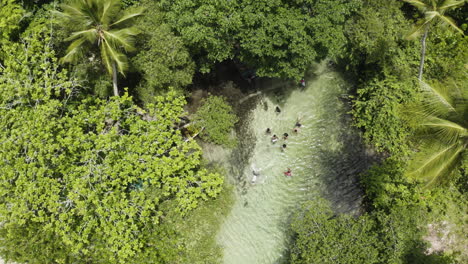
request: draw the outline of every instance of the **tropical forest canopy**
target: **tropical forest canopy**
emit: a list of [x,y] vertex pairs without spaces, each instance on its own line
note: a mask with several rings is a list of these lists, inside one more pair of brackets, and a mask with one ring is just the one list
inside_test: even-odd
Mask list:
[[[464,0],[162,0],[40,0],[34,1],[0,0],[0,257],[20,263],[221,263],[222,253],[214,238],[223,216],[230,211],[232,187],[225,182],[226,173],[221,166],[209,164],[204,160],[200,142],[235,148],[238,140],[232,132],[239,120],[233,105],[220,88],[204,98],[197,109],[186,106],[193,89],[214,81],[218,66],[228,64],[254,72],[252,78],[278,78],[298,82],[313,63],[326,60],[353,84],[352,93],[346,100],[352,105],[351,117],[369,148],[374,151],[377,162],[359,178],[366,197],[361,215],[336,214],[327,200],[319,198],[299,206],[291,217],[289,229],[291,236],[287,263],[467,263],[467,229],[468,153],[468,41],[466,37],[468,6]],[[455,244],[443,251],[428,253],[429,244],[424,240],[429,224],[436,225],[450,225]]]

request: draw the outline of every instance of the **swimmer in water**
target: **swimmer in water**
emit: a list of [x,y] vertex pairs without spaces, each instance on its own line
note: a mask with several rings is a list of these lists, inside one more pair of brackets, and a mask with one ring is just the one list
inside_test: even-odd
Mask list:
[[271,134],[271,129],[269,128],[266,129],[266,134]]
[[283,139],[286,140],[288,139],[289,134],[288,133],[284,133],[283,135]]
[[300,81],[300,84],[304,89],[306,85],[306,83],[304,79],[303,77]]
[[275,135],[273,135],[271,139],[272,144],[273,143],[276,143],[278,141],[278,137]]
[[289,177],[292,176],[292,172],[290,168],[287,168],[287,171],[284,172],[284,175]]
[[281,109],[277,106],[276,105],[275,111],[276,113],[280,113],[281,111]]
[[252,183],[255,183],[257,179],[258,176],[260,176],[260,173],[257,171],[253,170],[252,172],[253,176],[252,179]]
[[302,127],[302,124],[300,122],[300,118],[297,118],[296,122],[295,127],[298,128]]
[[300,124],[300,119],[298,118],[295,125],[293,129],[293,132],[298,133],[300,129],[302,126],[301,122]]
[[284,143],[281,147],[281,150],[284,151],[286,149],[287,145],[285,144]]

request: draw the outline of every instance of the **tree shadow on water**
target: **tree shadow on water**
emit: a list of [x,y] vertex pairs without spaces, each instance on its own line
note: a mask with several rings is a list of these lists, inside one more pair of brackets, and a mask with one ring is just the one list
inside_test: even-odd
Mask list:
[[[362,212],[363,191],[360,185],[360,180],[359,175],[368,169],[378,158],[371,150],[366,147],[361,138],[358,130],[352,126],[352,120],[350,115],[344,113],[339,116],[338,123],[340,127],[335,128],[338,133],[336,140],[339,148],[332,149],[325,147],[328,144],[324,143],[318,157],[320,171],[319,175],[322,187],[322,195],[330,201],[335,212],[340,213],[351,213],[358,214]],[[349,112],[349,104],[341,98],[337,98],[339,102],[345,105],[346,112]],[[332,104],[326,104],[325,107],[336,107]]]

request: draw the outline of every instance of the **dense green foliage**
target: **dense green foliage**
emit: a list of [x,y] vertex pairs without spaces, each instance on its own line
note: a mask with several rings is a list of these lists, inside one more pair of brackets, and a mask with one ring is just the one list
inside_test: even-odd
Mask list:
[[195,114],[193,121],[194,125],[200,133],[201,138],[216,144],[231,146],[235,145],[235,141],[230,136],[231,131],[237,121],[237,117],[233,112],[232,107],[227,103],[225,98],[220,96],[210,96],[202,100],[202,104]]
[[359,1],[352,0],[338,1],[296,0],[298,1],[268,0],[253,1],[247,0],[237,0],[207,1],[191,0],[175,1],[162,0],[163,11],[167,11],[168,21],[183,40],[197,60],[201,72],[208,72],[214,63],[234,58],[255,69],[259,76],[298,78],[302,77],[307,67],[313,62],[328,56],[337,57],[343,49],[346,40],[342,31],[345,19],[353,13],[359,5]]
[[12,32],[19,27],[19,22],[24,12],[23,8],[14,0],[1,0],[0,3],[0,45],[3,40],[8,40]]
[[354,66],[349,68],[353,75],[357,75],[358,83],[357,94],[355,98],[353,113],[357,126],[364,129],[364,138],[379,150],[391,153],[401,152],[406,153],[408,149],[406,138],[411,131],[409,127],[403,122],[399,106],[413,100],[416,91],[415,83],[409,78],[417,73],[411,74],[412,68],[417,64],[416,50],[412,49],[401,37],[404,33],[408,24],[400,9],[401,3],[394,1],[366,1],[360,15],[350,21],[346,28],[350,40],[349,48],[350,52],[345,60]]
[[369,83],[364,84],[362,88],[357,91],[357,99],[354,105],[353,114],[359,117],[356,121],[356,126],[366,128],[365,139],[370,142],[380,151],[388,151],[392,153],[407,153],[407,142],[406,144],[407,137],[410,133],[410,128],[406,125],[404,120],[400,117],[400,105],[409,101],[414,95],[414,90],[411,83],[398,82],[397,78],[389,77],[382,80],[370,80]]
[[[1,200],[0,214],[2,225],[2,250],[11,260],[46,263],[52,260],[59,263],[81,262],[106,263],[126,263],[132,258],[155,251],[164,255],[147,242],[158,233],[158,226],[166,214],[184,214],[196,207],[200,200],[206,200],[219,194],[223,181],[219,174],[209,172],[200,165],[201,148],[192,140],[185,140],[175,125],[183,114],[184,100],[170,93],[165,97],[158,97],[156,105],[147,105],[147,112],[133,104],[131,98],[125,95],[107,100],[88,98],[79,99],[74,96],[77,88],[72,80],[67,79],[66,72],[59,70],[49,43],[48,33],[39,32],[24,39],[24,44],[17,44],[4,48],[11,55],[5,59],[5,68],[0,76],[1,150],[0,166],[2,171],[0,184]],[[40,240],[39,244],[28,242],[36,236]]]
[[168,87],[179,89],[188,85],[192,82],[192,77],[194,73],[194,64],[187,50],[184,46],[180,37],[177,37],[172,33],[168,24],[164,23],[163,14],[155,3],[150,1],[144,1],[140,6],[144,7],[145,11],[144,15],[136,21],[135,26],[142,32],[139,36],[136,44],[139,50],[138,53],[132,60],[135,69],[143,74],[144,81],[137,87],[139,98],[144,102],[151,102],[155,95],[165,91],[164,89]]
[[309,263],[378,263],[378,250],[381,246],[376,234],[371,232],[375,228],[375,224],[370,218],[363,216],[358,218],[348,215],[334,215],[327,201],[322,200],[306,203],[301,210],[293,216],[291,228],[294,233],[295,239],[294,244],[291,249],[291,259],[290,263],[294,264]]
[[[169,0],[46,0],[32,1],[0,0],[0,255],[4,260],[29,263],[221,263],[223,250],[216,244],[216,233],[231,205],[233,188],[224,183],[222,168],[207,168],[195,138],[231,147],[237,142],[232,130],[238,119],[225,97],[209,95],[195,113],[186,113],[185,95],[189,94],[194,80],[196,89],[217,89],[223,86],[205,87],[219,81],[214,70],[221,62],[232,61],[239,68],[255,71],[257,76],[299,80],[312,63],[327,58],[355,85],[351,92],[352,116],[369,148],[376,150],[376,162],[361,177],[366,212],[358,216],[335,214],[326,200],[319,199],[306,203],[294,213],[290,225],[292,241],[289,251],[291,263],[467,263],[466,246],[468,178],[467,126],[468,40],[461,32],[468,28],[465,1],[457,0]],[[445,244],[444,252],[428,253],[427,232],[449,233],[456,245]],[[108,97],[112,82],[117,96],[118,72],[128,75],[120,80],[125,90],[121,97]],[[418,82],[418,67],[421,80],[423,64],[426,83]],[[58,64],[56,57],[61,57],[71,64]]]

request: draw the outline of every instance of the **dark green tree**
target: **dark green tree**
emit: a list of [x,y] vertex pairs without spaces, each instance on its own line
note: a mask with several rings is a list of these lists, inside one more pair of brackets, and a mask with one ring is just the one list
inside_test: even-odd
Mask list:
[[304,204],[300,211],[294,214],[291,226],[293,232],[294,240],[291,251],[290,263],[294,264],[325,263],[338,263],[343,264],[347,263],[351,264],[358,263],[379,263],[379,251],[382,246],[381,242],[378,240],[377,233],[373,232],[376,227],[375,223],[369,216],[362,216],[358,218],[348,215],[334,215],[327,200],[319,199]]
[[251,68],[256,70],[259,76],[290,78],[300,78],[311,63],[329,56],[335,59],[345,46],[346,39],[343,33],[344,22],[359,6],[360,1],[351,0],[337,1],[297,0],[293,1],[279,0],[274,1],[266,0],[232,0],[211,1],[189,0],[175,1],[163,0],[161,3],[163,10],[167,12],[167,18],[170,24],[188,47],[195,59],[201,72],[208,72],[216,62],[220,62],[229,59],[236,59]]
[[141,33],[136,42],[136,46],[139,52],[131,60],[134,67],[138,72],[142,73],[144,81],[138,85],[137,90],[139,99],[146,103],[151,102],[154,98],[154,96],[166,91],[166,88],[171,87],[174,89],[179,90],[192,82],[192,78],[195,69],[195,65],[190,55],[181,38],[176,36],[172,33],[170,25],[164,22],[164,14],[159,8],[157,3],[153,1],[142,1],[140,6],[144,7],[145,11],[144,15],[135,20],[135,25]]

